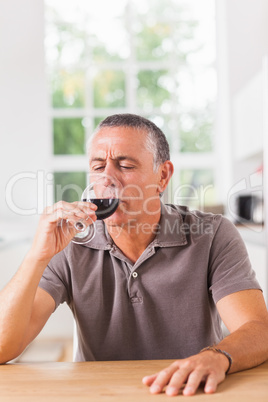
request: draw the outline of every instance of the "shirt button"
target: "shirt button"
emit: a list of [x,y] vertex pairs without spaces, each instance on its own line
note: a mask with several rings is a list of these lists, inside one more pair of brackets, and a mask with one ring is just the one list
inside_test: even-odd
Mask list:
[[133,278],[137,278],[138,274],[137,272],[133,272],[132,275]]

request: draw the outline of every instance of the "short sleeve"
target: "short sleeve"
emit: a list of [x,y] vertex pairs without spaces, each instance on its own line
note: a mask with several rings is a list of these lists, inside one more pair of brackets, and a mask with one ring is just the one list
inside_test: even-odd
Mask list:
[[67,302],[68,304],[71,302],[70,281],[70,274],[68,262],[65,255],[64,250],[63,251],[54,256],[46,268],[39,283],[39,287],[49,293],[53,298],[56,304],[56,308],[62,303]]
[[211,247],[209,266],[209,274],[208,278],[209,286],[209,290],[212,294],[215,304],[222,298],[232,293],[249,289],[261,289],[256,277],[254,270],[252,269],[246,247],[236,227],[226,218],[222,217],[219,224],[213,239]]

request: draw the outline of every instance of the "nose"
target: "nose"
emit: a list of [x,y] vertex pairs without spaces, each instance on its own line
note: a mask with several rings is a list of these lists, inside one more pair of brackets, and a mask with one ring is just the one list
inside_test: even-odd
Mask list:
[[116,168],[116,164],[112,161],[108,160],[106,164],[106,165],[104,173],[107,177],[108,182],[109,180],[109,178],[114,178],[120,181],[120,175],[118,169]]
[[106,175],[106,179],[105,186],[109,187],[113,194],[116,194],[116,198],[120,198],[124,187],[124,181],[122,175],[118,166],[117,162],[112,160],[108,160],[106,165],[104,173]]

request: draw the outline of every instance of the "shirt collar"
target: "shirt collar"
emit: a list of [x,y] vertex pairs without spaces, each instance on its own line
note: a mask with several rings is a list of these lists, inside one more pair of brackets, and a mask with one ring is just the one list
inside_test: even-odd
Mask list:
[[176,205],[168,204],[165,205],[161,202],[161,216],[159,224],[159,229],[157,234],[153,242],[155,246],[163,247],[182,246],[187,244],[187,239],[184,230],[184,216],[186,211],[185,207],[181,207]]

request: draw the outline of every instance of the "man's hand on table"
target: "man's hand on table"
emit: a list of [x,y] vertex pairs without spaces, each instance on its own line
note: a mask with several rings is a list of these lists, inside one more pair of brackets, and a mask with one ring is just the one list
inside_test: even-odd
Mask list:
[[213,393],[217,390],[217,385],[223,381],[229,364],[228,360],[224,355],[216,353],[212,351],[206,351],[188,358],[175,361],[169,366],[165,368],[161,371],[155,374],[144,377],[142,381],[145,385],[149,386],[151,394],[157,394],[163,391],[166,386],[165,392],[169,396],[174,396],[179,394],[180,390],[182,390],[183,395],[188,396],[195,394],[200,384],[203,382],[205,383],[204,390],[205,393]]

